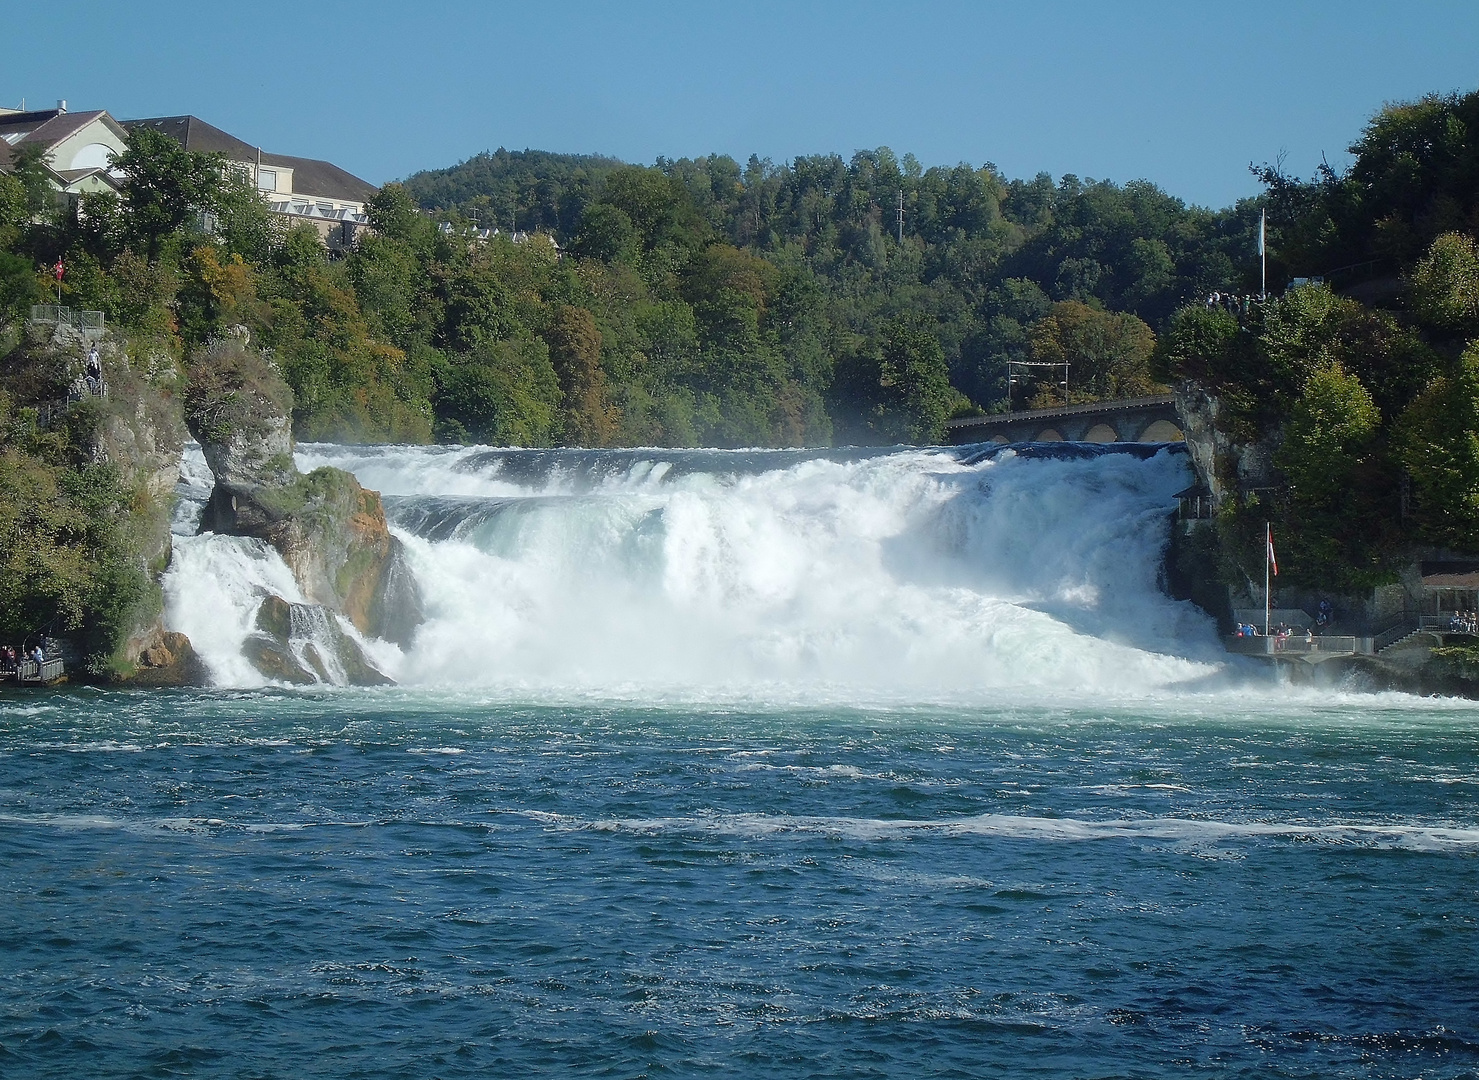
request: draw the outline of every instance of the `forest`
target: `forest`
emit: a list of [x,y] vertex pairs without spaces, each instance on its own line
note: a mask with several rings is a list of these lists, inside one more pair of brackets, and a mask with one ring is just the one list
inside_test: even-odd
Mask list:
[[[1139,393],[1156,385],[1150,361],[1157,331],[1180,305],[1213,290],[1249,289],[1258,211],[1253,200],[1219,213],[1188,206],[1150,184],[1060,179],[1005,180],[991,165],[924,168],[887,150],[797,159],[786,166],[716,157],[635,166],[597,157],[501,151],[384,187],[368,209],[373,227],[346,257],[333,259],[308,226],[285,231],[220,164],[141,135],[126,156],[124,192],[51,208],[22,162],[4,188],[0,301],[13,318],[53,287],[45,269],[64,259],[63,303],[100,310],[130,338],[149,339],[183,358],[229,326],[243,325],[274,358],[295,392],[295,431],[303,439],[521,444],[778,446],[939,441],[948,416],[1005,408],[1008,360],[1069,361],[1072,401]],[[1056,377],[1016,389],[1018,406],[1061,399]],[[205,211],[217,225],[210,233],[194,227]],[[902,195],[902,242],[895,214]]]

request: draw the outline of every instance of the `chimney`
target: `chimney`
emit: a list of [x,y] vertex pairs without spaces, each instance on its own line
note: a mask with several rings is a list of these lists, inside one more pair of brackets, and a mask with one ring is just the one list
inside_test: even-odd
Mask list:
[[57,111],[60,113],[67,113],[67,101],[64,99],[57,99]]

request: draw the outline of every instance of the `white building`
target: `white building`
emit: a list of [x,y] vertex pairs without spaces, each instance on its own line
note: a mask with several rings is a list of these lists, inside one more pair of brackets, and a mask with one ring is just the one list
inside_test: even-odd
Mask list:
[[127,130],[105,111],[67,112],[65,101],[59,101],[56,109],[31,111],[0,109],[0,171],[9,171],[18,153],[31,146],[39,146],[45,149],[44,161],[58,190],[71,195],[94,191],[116,189],[116,183],[109,171],[111,157],[127,148]]

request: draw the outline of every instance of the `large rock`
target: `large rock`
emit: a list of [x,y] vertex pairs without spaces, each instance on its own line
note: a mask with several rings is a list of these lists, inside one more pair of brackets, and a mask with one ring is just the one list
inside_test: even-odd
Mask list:
[[378,493],[363,488],[349,472],[323,467],[286,485],[237,484],[218,480],[202,516],[201,530],[263,539],[277,549],[294,574],[305,596],[312,602],[345,615],[360,632],[408,647],[423,617],[420,594],[405,559],[403,545],[390,534]]
[[257,630],[243,644],[243,655],[265,676],[276,681],[302,685],[317,683],[344,683],[357,686],[388,685],[394,683],[370,662],[356,641],[343,631],[332,613],[320,605],[294,604],[274,595],[264,599],[258,611],[256,621]]
[[378,493],[363,488],[349,472],[325,467],[304,476],[294,467],[290,419],[291,393],[270,363],[237,338],[214,343],[192,361],[186,397],[186,422],[201,445],[216,482],[202,518],[201,530],[264,539],[281,553],[309,601],[346,616],[360,632],[408,646],[423,618],[420,596],[400,543],[390,534]]
[[152,625],[134,632],[127,640],[122,651],[127,668],[117,673],[114,680],[128,685],[161,687],[166,686],[204,686],[209,684],[209,672],[185,634],[166,630],[160,622]]

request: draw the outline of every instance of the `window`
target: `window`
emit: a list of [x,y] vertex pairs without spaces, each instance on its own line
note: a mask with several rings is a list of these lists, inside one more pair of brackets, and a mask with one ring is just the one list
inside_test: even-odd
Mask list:
[[277,187],[277,175],[275,170],[265,169],[259,168],[257,174],[257,185],[260,191],[275,191]]

